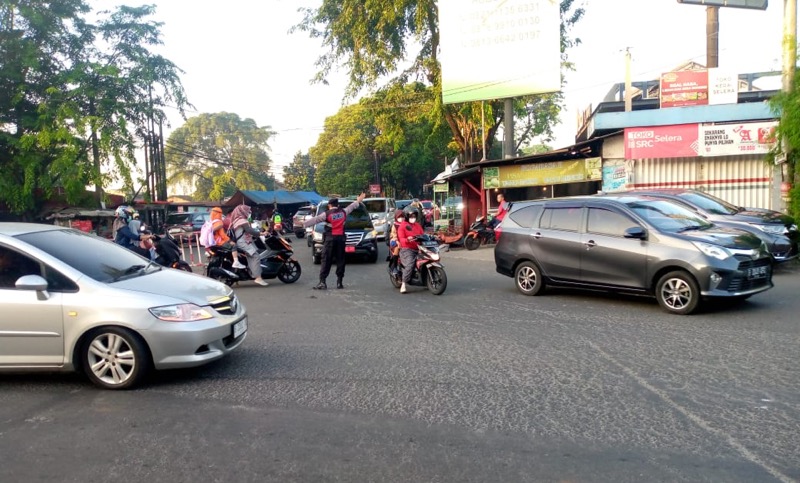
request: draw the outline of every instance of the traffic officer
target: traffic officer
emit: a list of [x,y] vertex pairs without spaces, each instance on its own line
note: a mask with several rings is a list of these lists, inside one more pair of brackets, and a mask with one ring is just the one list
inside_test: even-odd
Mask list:
[[312,218],[307,220],[303,223],[303,227],[309,227],[322,222],[326,224],[323,234],[323,248],[321,258],[321,265],[318,284],[312,288],[316,290],[327,290],[326,280],[334,258],[336,259],[337,289],[343,289],[343,278],[345,271],[345,255],[346,237],[344,229],[347,216],[362,202],[367,194],[361,193],[356,200],[343,209],[339,207],[338,198],[332,198],[328,201],[327,210]]

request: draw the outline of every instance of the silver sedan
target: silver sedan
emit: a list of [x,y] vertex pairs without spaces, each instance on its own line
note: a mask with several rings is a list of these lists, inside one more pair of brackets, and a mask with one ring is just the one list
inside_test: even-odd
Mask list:
[[0,223],[0,305],[4,309],[0,321],[0,372],[53,371],[82,371],[95,385],[110,389],[125,389],[137,385],[151,369],[181,368],[198,366],[221,358],[242,344],[247,332],[247,312],[229,286],[199,275],[162,267],[110,241],[72,229],[55,226],[23,223]]

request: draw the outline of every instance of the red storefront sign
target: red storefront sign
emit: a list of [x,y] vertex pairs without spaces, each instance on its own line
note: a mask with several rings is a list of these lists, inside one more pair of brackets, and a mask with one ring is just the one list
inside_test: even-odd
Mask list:
[[682,157],[693,157],[698,156],[699,148],[698,142],[699,134],[699,124],[686,124],[684,125],[660,126],[640,128],[628,128],[624,129],[625,151],[625,159],[671,158]]
[[660,108],[700,105],[705,105],[709,104],[708,93],[709,95],[709,75],[707,70],[700,71],[681,71],[662,74],[660,82]]

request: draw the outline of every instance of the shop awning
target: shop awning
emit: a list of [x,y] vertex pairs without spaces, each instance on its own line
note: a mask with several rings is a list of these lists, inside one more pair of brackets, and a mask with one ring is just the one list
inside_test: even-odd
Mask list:
[[284,190],[266,191],[240,190],[224,203],[227,206],[235,206],[241,204],[259,205],[286,204],[316,204],[325,199],[325,198],[315,192],[309,191],[288,191]]

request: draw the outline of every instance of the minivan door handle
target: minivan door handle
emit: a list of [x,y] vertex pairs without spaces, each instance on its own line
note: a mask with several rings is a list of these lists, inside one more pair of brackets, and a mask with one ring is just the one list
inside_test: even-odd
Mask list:
[[530,237],[531,236],[537,239],[541,238],[542,236],[540,232],[533,232],[535,233],[530,233]]
[[597,245],[595,241],[593,240],[587,240],[589,241],[585,241],[584,244],[587,248],[588,249],[595,247]]

